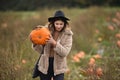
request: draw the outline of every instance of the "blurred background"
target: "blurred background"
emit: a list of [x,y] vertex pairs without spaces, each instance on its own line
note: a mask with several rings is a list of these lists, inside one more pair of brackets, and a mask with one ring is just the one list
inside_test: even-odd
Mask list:
[[[39,54],[33,50],[32,51],[31,44],[32,44],[30,40],[29,39],[29,34],[33,28],[37,26],[38,25],[45,25],[47,22],[48,17],[54,16],[53,15],[56,10],[60,10],[64,11],[65,15],[70,18],[69,22],[72,30],[74,34],[73,37],[73,44],[72,49],[70,53],[67,58],[68,60],[68,70],[65,74],[65,80],[120,80],[120,0],[1,0],[0,3],[0,37],[1,35],[0,44],[0,80],[32,80],[32,73],[34,66],[35,63],[39,56]],[[37,78],[33,80],[38,80],[40,79],[38,78]]]

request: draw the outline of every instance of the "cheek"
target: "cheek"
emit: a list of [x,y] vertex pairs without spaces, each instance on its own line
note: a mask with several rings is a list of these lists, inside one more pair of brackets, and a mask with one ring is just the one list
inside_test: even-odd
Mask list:
[[62,24],[58,26],[61,28],[63,28],[65,26]]
[[61,25],[61,28],[65,27],[63,26],[65,25]]

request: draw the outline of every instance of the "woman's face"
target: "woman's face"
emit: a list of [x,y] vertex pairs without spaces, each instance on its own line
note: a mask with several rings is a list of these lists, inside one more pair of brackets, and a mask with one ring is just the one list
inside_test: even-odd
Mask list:
[[61,20],[57,20],[54,22],[55,30],[57,31],[61,31],[62,30],[64,26],[64,22]]

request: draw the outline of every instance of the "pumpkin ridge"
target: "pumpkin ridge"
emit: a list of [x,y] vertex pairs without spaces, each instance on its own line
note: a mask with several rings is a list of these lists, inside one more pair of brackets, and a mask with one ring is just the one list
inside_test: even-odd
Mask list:
[[46,39],[47,41],[50,37],[50,32],[48,28],[46,27],[40,27],[42,28],[37,28],[31,31],[30,34],[30,39],[32,43],[41,45],[45,45],[46,43]]

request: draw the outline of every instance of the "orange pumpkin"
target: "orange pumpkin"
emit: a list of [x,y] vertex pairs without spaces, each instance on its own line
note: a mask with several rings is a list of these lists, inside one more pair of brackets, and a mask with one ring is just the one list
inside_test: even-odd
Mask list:
[[48,28],[46,27],[39,27],[31,31],[30,36],[30,40],[35,44],[45,45],[46,44],[46,40],[50,38],[50,32]]

